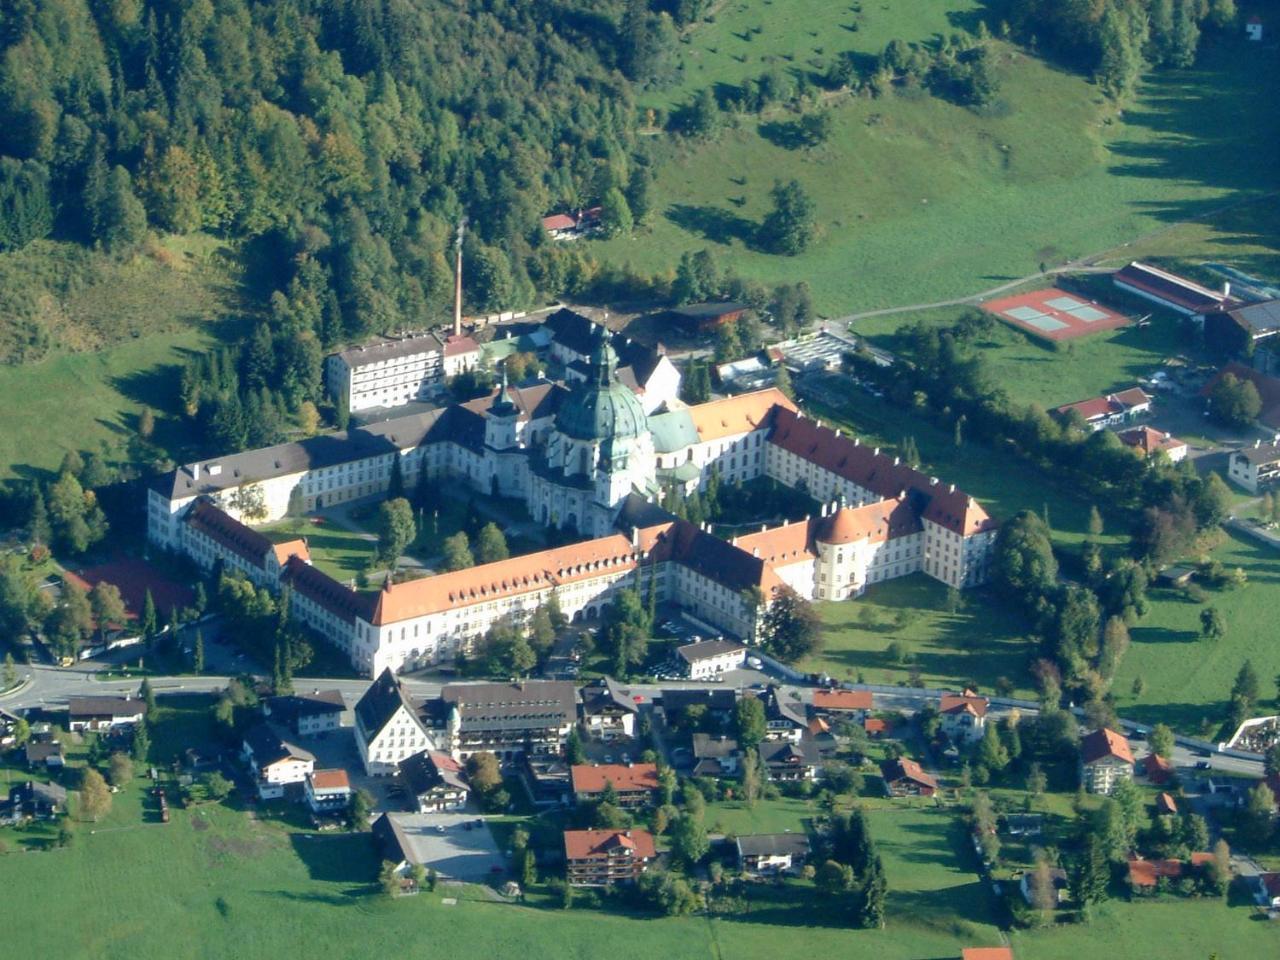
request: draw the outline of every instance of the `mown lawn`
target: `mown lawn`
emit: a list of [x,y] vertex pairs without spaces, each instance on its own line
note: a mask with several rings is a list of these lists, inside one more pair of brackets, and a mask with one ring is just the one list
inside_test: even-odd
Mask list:
[[261,532],[275,543],[305,537],[315,566],[336,579],[345,582],[352,580],[358,573],[366,568],[374,556],[377,543],[324,517],[319,525],[306,518],[290,518],[260,528]]
[[[1189,734],[1201,731],[1203,725],[1215,731],[1224,718],[1233,678],[1245,659],[1250,659],[1263,682],[1263,699],[1274,696],[1273,678],[1280,674],[1280,647],[1275,643],[1276,624],[1280,622],[1280,553],[1253,540],[1233,535],[1211,555],[1229,568],[1242,567],[1250,582],[1237,590],[1208,591],[1205,604],[1194,603],[1169,590],[1153,590],[1150,613],[1131,628],[1132,642],[1114,683],[1120,711],[1128,718],[1149,721],[1163,721]],[[1207,606],[1217,607],[1226,622],[1226,635],[1216,641],[1200,639],[1200,613]],[[1140,676],[1146,686],[1140,697],[1132,694],[1133,681]]]
[[[789,149],[775,131],[794,116],[745,117],[710,143],[660,145],[651,226],[632,235],[589,246],[611,262],[650,272],[673,268],[682,251],[711,248],[726,267],[765,283],[808,281],[819,310],[831,315],[970,295],[1050,265],[1109,251],[1114,260],[1126,256],[1123,245],[1241,198],[1277,188],[1280,174],[1268,146],[1280,139],[1280,117],[1251,105],[1274,99],[1280,80],[1275,50],[1226,38],[1207,40],[1195,69],[1150,75],[1138,98],[1118,113],[1084,77],[1054,67],[1005,44],[996,44],[1001,105],[984,115],[924,95],[832,100],[833,131],[827,144],[811,149]],[[775,256],[753,249],[750,238],[770,207],[768,193],[775,180],[795,178],[805,186],[817,206],[817,236],[800,257]],[[811,46],[878,53],[886,38],[867,31],[868,42],[816,14],[797,18],[789,30],[816,30],[796,55],[803,62]],[[906,0],[888,6],[895,21],[931,24],[939,13],[963,12],[970,4]],[[1179,250],[1229,258],[1231,247],[1217,236],[1188,232]],[[727,56],[740,56],[730,30],[719,21],[694,32]],[[1266,210],[1249,206],[1233,229],[1243,235],[1268,233]],[[708,67],[709,83],[728,76],[728,71]],[[919,36],[903,26],[889,32]]]
[[[962,607],[954,613],[946,612],[946,586],[921,573],[871,586],[862,597],[848,602],[820,604],[824,643],[821,653],[800,662],[798,670],[826,673],[840,680],[884,684],[907,683],[915,669],[926,686],[957,687],[976,682],[983,691],[991,692],[998,678],[1008,678],[1022,695],[1030,695],[1029,661],[1033,651],[1023,632],[1026,626],[987,590],[964,593]],[[887,651],[894,641],[903,644],[913,660],[907,663],[894,662]]]
[[[1057,350],[1031,339],[1002,322],[974,345],[988,366],[993,385],[1005,390],[1016,403],[1038,405],[1046,411],[1067,403],[1130,387],[1159,368],[1165,359],[1187,349],[1177,321],[1171,315],[1159,314],[1145,327],[1130,326],[1068,342]],[[901,348],[904,339],[896,333],[915,321],[942,328],[954,323],[964,308],[944,308],[926,312],[877,317],[856,322],[851,329],[876,345],[894,352]]]

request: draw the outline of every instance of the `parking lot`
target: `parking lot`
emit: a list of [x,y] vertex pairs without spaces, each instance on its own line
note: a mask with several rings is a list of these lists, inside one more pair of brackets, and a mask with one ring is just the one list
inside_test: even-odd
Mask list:
[[471,882],[485,882],[505,872],[506,863],[487,825],[473,815],[459,813],[405,814],[394,814],[395,822],[399,825],[410,844],[415,858],[427,868],[435,870],[442,878]]

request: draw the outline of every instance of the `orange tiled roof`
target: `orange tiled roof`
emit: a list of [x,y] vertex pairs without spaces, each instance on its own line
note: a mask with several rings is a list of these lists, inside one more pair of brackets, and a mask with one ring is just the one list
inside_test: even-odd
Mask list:
[[273,545],[273,551],[277,562],[282,568],[291,556],[296,556],[305,562],[310,563],[311,559],[308,545],[305,539],[300,538]]
[[1013,953],[1010,947],[1001,946],[997,947],[965,948],[962,951],[962,960],[1013,960]]
[[579,860],[607,856],[612,849],[620,847],[632,849],[636,857],[649,859],[657,855],[652,835],[648,831],[637,829],[624,831],[604,830],[565,830],[563,836],[566,860]]
[[873,697],[871,691],[829,690],[816,690],[813,696],[813,706],[818,709],[845,710],[871,710],[873,701]]
[[624,571],[636,566],[636,558],[628,537],[618,534],[443,574],[384,586],[376,603],[371,622],[376,625],[388,624],[539,589]]
[[1127,739],[1120,734],[1104,727],[1085,736],[1081,742],[1081,751],[1083,763],[1090,764],[1108,757],[1119,759],[1130,764],[1135,763]]
[[988,710],[989,702],[985,697],[970,696],[961,694],[942,694],[939,710],[943,714],[968,712],[977,717],[984,717]]
[[872,542],[884,542],[890,538],[919,532],[921,528],[918,516],[904,498],[892,498],[858,507],[846,507],[838,509],[830,516],[819,521],[815,539],[823,543],[841,545],[866,539]]
[[1192,853],[1188,864],[1178,859],[1132,860],[1128,861],[1128,876],[1132,885],[1142,887],[1154,887],[1161,878],[1177,879],[1182,876],[1186,866],[1197,868],[1205,866],[1213,861],[1213,854],[1206,852]]
[[688,410],[701,441],[707,441],[749,432],[759,427],[775,407],[795,411],[796,407],[782,392],[775,388],[767,389],[692,406]]
[[813,559],[816,555],[810,548],[810,521],[797,521],[755,533],[738,536],[732,541],[733,545],[775,566],[782,566]]
[[311,775],[311,781],[314,788],[321,789],[338,789],[351,787],[347,773],[344,769],[324,769],[314,771]]
[[656,764],[637,763],[632,765],[620,764],[576,764],[571,767],[571,775],[574,793],[598,793],[605,789],[606,784],[611,784],[617,792],[628,792],[658,789],[659,784]]
[[1186,447],[1186,443],[1166,432],[1160,431],[1145,424],[1135,428],[1118,433],[1119,439],[1127,445],[1141,450],[1145,455],[1150,456],[1158,450],[1169,451]]

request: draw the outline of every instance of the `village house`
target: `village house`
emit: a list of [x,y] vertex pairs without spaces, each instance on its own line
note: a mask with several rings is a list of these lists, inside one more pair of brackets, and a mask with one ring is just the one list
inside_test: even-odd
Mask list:
[[1263,872],[1254,875],[1250,883],[1255,901],[1260,906],[1272,911],[1280,911],[1280,872]]
[[91,697],[68,697],[68,730],[75,732],[100,732],[123,726],[130,726],[142,721],[147,709],[145,700],[129,697],[91,696]]
[[357,702],[355,709],[355,737],[358,751],[367,775],[390,776],[397,772],[401,761],[424,750],[434,749],[435,745],[402,685],[390,670],[385,669]]
[[657,855],[652,834],[642,829],[625,830],[567,830],[563,835],[567,880],[571,886],[608,886],[618,883],[632,883],[645,871]]
[[989,704],[989,699],[966,692],[959,694],[942,694],[939,705],[940,727],[941,732],[954,742],[961,744],[973,744],[983,737]]
[[1176,775],[1171,761],[1152,752],[1145,756],[1141,762],[1142,774],[1154,785],[1163,785]]
[[635,736],[638,708],[634,699],[621,691],[616,681],[608,676],[581,687],[579,693],[581,726],[590,738],[607,742],[619,738],[631,738]]
[[321,691],[317,689],[309,693],[298,693],[268,697],[262,701],[263,715],[271,721],[288,728],[296,735],[302,737],[316,736],[340,728],[342,716],[346,708],[342,693],[337,690]]
[[552,214],[542,218],[542,226],[552,240],[571,240],[587,234],[600,227],[604,208],[598,205],[587,208],[579,208],[569,213]]
[[799,742],[809,728],[806,707],[796,688],[787,688],[771,685],[764,693],[762,698],[765,710],[766,730],[766,739]]
[[873,696],[871,691],[837,690],[818,689],[813,692],[812,699],[812,708],[814,713],[829,720],[844,719],[860,724],[867,719],[873,708]]
[[1205,345],[1213,352],[1222,355],[1238,355],[1251,353],[1260,343],[1271,340],[1280,334],[1280,300],[1269,300],[1264,302],[1222,304],[1204,314],[1204,333]]
[[425,703],[422,715],[437,749],[447,752],[457,760],[464,761],[477,752],[493,752],[501,762],[517,762],[527,754],[561,755],[570,731],[576,722],[578,709],[577,690],[574,684],[566,681],[526,680],[509,683],[478,683],[445,685],[438,700]]
[[616,798],[617,805],[627,809],[650,807],[655,801],[659,787],[657,767],[651,763],[630,763],[626,764],[576,764],[571,767],[572,789],[577,803],[596,801],[611,787]]
[[254,774],[258,795],[264,800],[281,798],[296,785],[302,785],[314,770],[315,758],[310,752],[288,741],[281,730],[266,723],[259,723],[250,728],[244,735],[242,754]]
[[26,781],[9,787],[7,803],[0,805],[0,824],[10,824],[19,823],[27,819],[50,819],[66,811],[67,799],[67,791],[61,785],[36,781]]
[[663,316],[685,336],[696,337],[709,333],[721,326],[740,320],[750,307],[746,303],[732,301],[723,302],[706,302],[685,304],[669,309]]
[[343,769],[322,769],[314,770],[307,774],[304,783],[305,799],[311,810],[318,816],[333,816],[343,814],[350,805],[353,793],[347,772]]
[[1271,431],[1280,432],[1280,378],[1268,375],[1259,370],[1238,362],[1228,362],[1205,385],[1198,395],[1207,401],[1213,394],[1217,386],[1225,376],[1230,375],[1241,381],[1247,381],[1253,384],[1258,393],[1261,403],[1260,411],[1256,419],[1257,423]]
[[1187,443],[1166,432],[1158,430],[1148,425],[1141,425],[1134,428],[1122,431],[1117,434],[1122,443],[1136,450],[1145,458],[1149,458],[1162,451],[1172,463],[1176,463],[1186,458],[1189,449]]
[[62,744],[56,740],[32,740],[27,742],[24,748],[24,756],[28,769],[34,769],[42,767],[50,771],[62,769],[66,763]]
[[458,811],[464,809],[468,800],[469,788],[462,765],[447,754],[439,751],[424,751],[408,758],[400,763],[400,773],[404,786],[411,797],[415,809],[421,813],[436,813]]
[[[1060,905],[1067,899],[1068,879],[1066,871],[1060,867],[1050,867],[1048,871],[1048,881],[1051,889],[1050,900],[1054,905]],[[1034,871],[1028,870],[1023,873],[1019,881],[1019,890],[1025,902],[1030,905],[1035,905],[1037,901],[1036,894],[1040,891],[1036,889],[1038,877]]]
[[1125,779],[1133,779],[1134,759],[1127,740],[1123,735],[1105,728],[1101,728],[1085,736],[1080,742],[1080,757],[1081,783],[1088,792],[1110,796],[1116,784]]
[[676,653],[685,674],[691,680],[713,679],[726,671],[742,667],[746,657],[746,647],[741,644],[722,640],[709,640],[682,645],[676,649]]
[[924,771],[918,763],[905,757],[883,761],[880,766],[887,794],[892,797],[920,796],[931,797],[937,792],[938,786],[936,779],[930,774]]
[[758,751],[768,777],[772,781],[787,782],[814,781],[818,779],[821,762],[821,755],[817,745],[812,738],[805,737],[796,741],[788,740],[766,740],[759,745]]
[[1128,423],[1151,412],[1152,398],[1137,386],[1103,396],[1066,404],[1056,408],[1055,413],[1064,419],[1077,412],[1086,425],[1095,431],[1120,424]]
[[717,778],[734,776],[738,773],[741,754],[737,740],[724,736],[714,736],[704,733],[693,733],[691,740],[691,745],[694,762],[692,776],[707,776]]
[[772,876],[796,871],[803,866],[809,855],[810,847],[807,835],[803,833],[781,833],[738,836],[735,841],[738,869],[745,874],[760,876]]
[[1230,452],[1228,456],[1228,477],[1253,494],[1259,494],[1276,485],[1280,478],[1280,442],[1263,443],[1259,440],[1252,446],[1247,446]]
[[1208,852],[1193,852],[1188,862],[1178,859],[1130,859],[1127,864],[1127,880],[1133,892],[1148,892],[1154,890],[1161,881],[1175,881],[1207,868],[1214,861],[1213,854]]

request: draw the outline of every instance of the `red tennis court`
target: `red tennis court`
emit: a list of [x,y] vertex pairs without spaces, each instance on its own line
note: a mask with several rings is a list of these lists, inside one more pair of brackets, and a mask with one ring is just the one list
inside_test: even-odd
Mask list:
[[144,605],[146,592],[149,588],[160,616],[166,618],[170,608],[176,606],[180,609],[192,604],[194,595],[191,589],[166,575],[161,569],[138,557],[118,556],[104,563],[74,571],[67,570],[67,577],[87,590],[104,581],[115,585],[120,591],[129,616],[140,617]]
[[1129,322],[1129,318],[1083,297],[1054,288],[1046,289],[995,300],[982,304],[983,309],[1027,333],[1039,338],[1054,341],[1068,340],[1123,326]]

